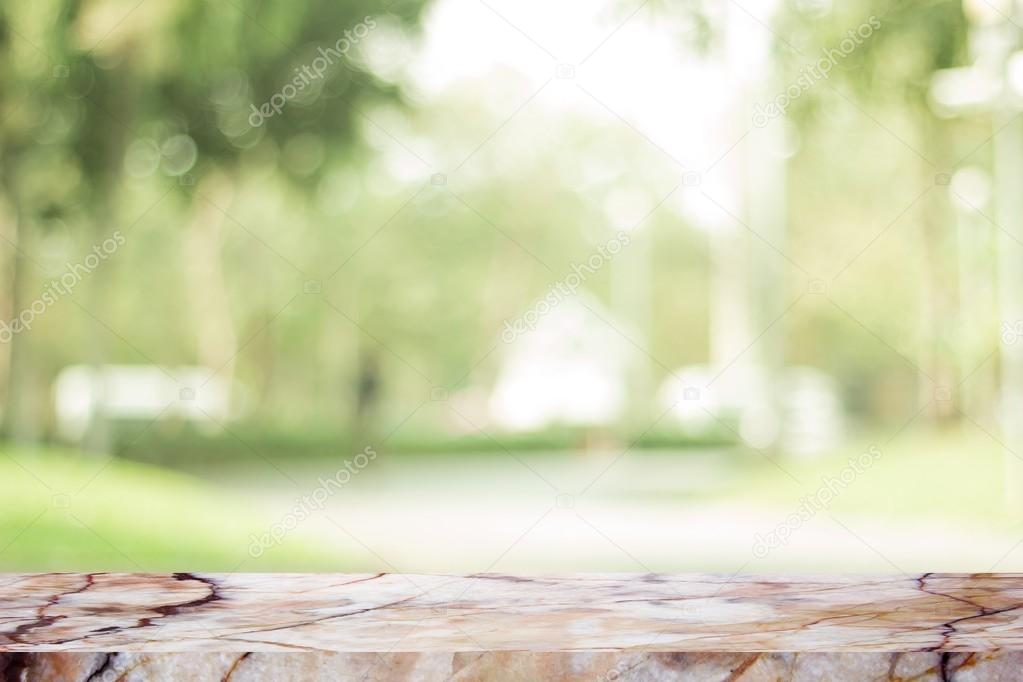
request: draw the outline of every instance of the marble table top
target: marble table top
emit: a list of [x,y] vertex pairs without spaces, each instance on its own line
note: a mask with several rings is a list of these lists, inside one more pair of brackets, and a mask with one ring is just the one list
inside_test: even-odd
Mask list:
[[[450,659],[454,652],[578,652],[638,655],[644,652],[832,652],[919,653],[923,662],[982,660],[981,653],[1023,648],[1023,574],[937,574],[874,576],[734,576],[710,574],[413,575],[172,573],[168,574],[0,574],[0,651],[24,664],[23,652],[189,652],[215,652],[227,661],[262,652],[308,652],[438,654]],[[952,652],[974,652],[973,658],[951,658]]]
[[539,682],[549,680],[573,682],[813,682],[969,682],[1022,679],[1023,652],[997,651],[972,653],[835,653],[575,652],[353,653],[319,652],[285,653],[34,653],[0,654],[0,682],[249,682],[469,682]]

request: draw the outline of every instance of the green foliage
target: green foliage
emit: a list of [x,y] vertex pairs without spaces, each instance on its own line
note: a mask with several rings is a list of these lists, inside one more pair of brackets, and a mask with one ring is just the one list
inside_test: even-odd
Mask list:
[[[266,431],[327,433],[266,442],[298,452],[322,449],[356,431],[357,384],[368,356],[379,360],[378,431],[414,412],[435,386],[457,391],[492,386],[503,358],[502,322],[521,314],[610,234],[607,199],[616,189],[633,192],[637,205],[652,206],[675,186],[678,168],[607,111],[583,120],[554,120],[531,105],[509,119],[535,88],[518,80],[469,79],[425,104],[409,84],[374,66],[374,54],[357,46],[301,96],[254,128],[248,117],[338,39],[369,16],[378,24],[363,45],[414,45],[423,2],[398,2],[381,9],[369,1],[238,4],[188,0],[125,7],[112,0],[43,0],[0,8],[0,216],[25,255],[20,263],[4,245],[3,275],[18,285],[3,290],[2,314],[7,318],[34,298],[51,277],[117,228],[125,231],[129,243],[100,272],[45,315],[28,338],[15,339],[20,377],[0,366],[8,392],[0,402],[32,412],[40,434],[53,435],[51,385],[60,368],[77,363],[208,365],[237,380],[236,407],[246,420],[273,423]],[[869,243],[935,173],[911,149],[939,162],[957,160],[988,133],[978,122],[941,122],[927,109],[925,94],[934,70],[968,62],[965,24],[959,2],[894,3],[860,0],[817,15],[801,9],[814,3],[786,3],[775,27],[781,83],[873,14],[883,26],[773,124],[790,126],[787,252],[815,276],[831,277]],[[836,376],[856,417],[897,419],[886,396],[913,396],[918,378],[912,365],[934,334],[903,311],[921,308],[920,277],[949,280],[955,267],[945,253],[925,260],[919,230],[951,223],[950,207],[938,206],[939,221],[910,213],[840,277],[833,298],[880,337],[897,339],[898,356],[833,306],[806,298],[774,330],[788,335],[786,361],[819,367]],[[650,249],[651,319],[641,354],[653,391],[631,397],[640,416],[655,417],[655,389],[674,367],[707,362],[713,304],[709,288],[711,235],[670,205],[643,226]],[[711,59],[722,48],[712,3],[656,3],[648,8],[680,42],[700,45]],[[410,421],[407,433],[426,450],[464,447],[432,436],[447,427],[440,410]],[[587,280],[585,289],[603,302],[613,299],[610,267]],[[789,270],[783,283],[790,301],[807,290],[803,274]],[[532,435],[536,448],[570,445],[575,436]],[[647,421],[622,427],[620,437],[641,432]],[[430,184],[432,173],[448,173],[448,185]],[[946,144],[948,130],[967,133]]]
[[5,570],[58,571],[97,571],[194,570],[220,571],[249,570],[353,570],[353,563],[328,545],[297,534],[281,546],[287,551],[271,551],[254,560],[247,552],[251,534],[264,532],[278,517],[280,509],[254,506],[241,498],[193,478],[153,466],[118,460],[104,461],[75,451],[47,449],[6,449],[0,453],[0,480],[4,480],[4,494],[0,503],[0,549]]
[[[362,450],[366,445],[355,441],[356,434],[306,426],[300,430],[249,423],[232,425],[229,432],[205,433],[181,425],[141,429],[141,425],[124,425],[117,449],[117,456],[137,461],[196,470],[257,460],[279,463],[305,460],[337,461]],[[403,429],[373,448],[386,455],[414,457],[436,455],[502,457],[508,452],[582,451],[593,447],[623,450],[627,448],[637,450],[676,449],[683,453],[690,449],[728,445],[734,443],[734,424],[708,432],[695,433],[669,427],[648,430],[620,439],[609,432],[563,427],[518,434],[473,432],[456,436],[432,430]]]

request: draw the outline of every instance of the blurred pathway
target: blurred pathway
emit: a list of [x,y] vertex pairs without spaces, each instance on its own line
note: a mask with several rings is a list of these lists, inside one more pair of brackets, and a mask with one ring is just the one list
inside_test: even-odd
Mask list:
[[[623,571],[862,572],[988,571],[1023,570],[1023,549],[1015,546],[1023,533],[985,527],[978,523],[883,518],[877,515],[821,512],[799,525],[786,545],[755,555],[756,534],[766,535],[797,509],[799,492],[794,489],[791,507],[721,501],[720,494],[736,474],[719,453],[633,453],[613,463],[615,454],[585,457],[560,454],[508,456],[379,459],[355,475],[347,485],[332,492],[322,512],[316,512],[284,541],[322,542],[336,543],[364,563],[357,568],[426,572]],[[293,485],[281,485],[281,476],[233,477],[217,483],[245,489],[274,519],[288,510],[301,492]],[[309,494],[335,471],[309,463],[287,468],[287,473]]]

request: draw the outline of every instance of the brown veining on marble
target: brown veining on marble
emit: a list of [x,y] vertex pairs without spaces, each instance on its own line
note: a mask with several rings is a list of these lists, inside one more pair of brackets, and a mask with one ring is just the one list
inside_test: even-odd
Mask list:
[[40,653],[0,654],[0,682],[144,682],[154,680],[189,680],[197,682],[278,682],[282,680],[325,681],[348,679],[370,682],[459,682],[563,680],[571,682],[650,682],[674,680],[720,680],[734,682],[788,681],[799,682],[863,682],[928,682],[982,680],[1019,680],[1023,674],[1023,652],[998,651],[973,653],[914,652],[910,653],[730,653],[687,652],[677,653],[609,652],[570,653],[566,652],[360,653],[315,652],[311,653]]
[[768,652],[777,651],[976,652],[1023,647],[1023,574],[928,574],[913,576],[768,576],[589,574],[526,576],[495,575],[208,574],[202,573],[146,574],[9,574],[0,584],[0,651],[220,651],[227,652],[300,651],[376,652],[565,651]]

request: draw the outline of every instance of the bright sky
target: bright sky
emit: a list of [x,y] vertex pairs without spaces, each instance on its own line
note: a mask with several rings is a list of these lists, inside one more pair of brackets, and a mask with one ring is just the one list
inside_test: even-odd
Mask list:
[[[632,127],[637,144],[661,149],[680,175],[686,170],[706,174],[700,185],[732,208],[738,206],[735,158],[714,164],[746,134],[758,134],[750,123],[751,102],[775,94],[762,76],[772,36],[765,26],[773,0],[744,0],[741,7],[734,3],[712,3],[704,8],[720,32],[709,54],[700,55],[693,46],[694,27],[685,12],[637,0],[572,0],[554,3],[531,0],[436,0],[426,13],[419,50],[399,38],[384,21],[367,46],[367,60],[377,72],[403,83],[414,99],[428,105],[471,83],[480,90],[480,105],[490,110],[496,126],[526,101],[533,113],[540,112],[549,120],[588,118],[600,125]],[[676,211],[695,213],[703,225],[723,218],[719,208],[687,199],[685,189],[672,199]],[[629,197],[611,197],[609,212],[621,205],[633,203]],[[404,176],[417,169],[405,168]]]

